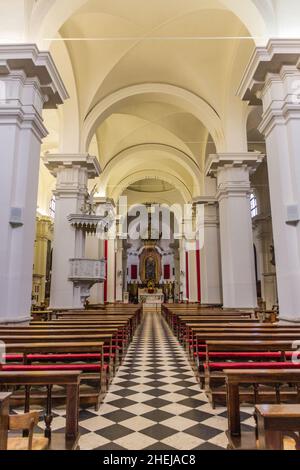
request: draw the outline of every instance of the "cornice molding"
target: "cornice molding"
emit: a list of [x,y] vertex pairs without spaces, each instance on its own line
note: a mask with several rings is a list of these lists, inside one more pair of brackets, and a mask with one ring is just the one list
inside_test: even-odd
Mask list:
[[257,105],[261,104],[261,98],[260,93],[264,85],[268,73],[269,74],[279,74],[283,66],[294,66],[296,70],[300,68],[300,39],[270,39],[266,47],[258,47],[254,50],[237,91],[237,94],[242,100],[247,101],[252,105]]
[[6,76],[15,70],[22,70],[28,78],[38,77],[42,92],[47,98],[44,104],[44,107],[50,109],[55,108],[69,98],[69,96],[51,55],[49,52],[40,52],[35,44],[2,44],[0,47],[0,76]]
[[79,167],[79,168],[87,170],[89,178],[94,178],[99,176],[101,172],[100,164],[97,158],[88,154],[54,154],[46,153],[42,158],[43,162],[48,169],[52,175],[56,177],[59,171],[64,169],[69,168],[69,169]]
[[230,167],[234,168],[243,167],[247,167],[250,171],[254,171],[260,163],[262,163],[265,157],[265,155],[259,152],[246,152],[244,153],[225,153],[213,154],[209,155],[206,166],[205,171],[206,176],[215,176],[218,170],[222,168]]

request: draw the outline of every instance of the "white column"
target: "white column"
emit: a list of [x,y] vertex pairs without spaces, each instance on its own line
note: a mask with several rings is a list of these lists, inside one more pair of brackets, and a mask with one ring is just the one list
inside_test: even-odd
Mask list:
[[110,303],[114,303],[115,301],[115,279],[116,275],[115,270],[115,240],[111,238],[111,240],[109,237],[108,242],[108,248],[107,269],[107,302]]
[[190,250],[188,251],[189,261],[189,301],[193,303],[195,303],[198,301],[197,282],[196,260],[196,251],[194,250]]
[[247,153],[243,154],[225,154],[211,155],[208,160],[207,175],[215,175],[217,179],[217,199],[219,203],[220,231],[222,270],[223,302],[224,308],[256,308],[257,302],[252,225],[250,206],[250,196],[251,190],[250,186],[249,173],[250,168],[254,169],[263,160],[263,156],[258,153]]
[[38,217],[36,223],[36,234],[34,254],[33,284],[33,295],[35,294],[34,290],[37,285],[39,288],[38,297],[38,301],[37,305],[40,306],[45,302],[45,296],[46,280],[47,268],[48,244],[52,237],[52,232],[53,224],[51,219],[47,217]]
[[183,239],[179,241],[179,254],[180,274],[180,293],[182,293],[182,300],[184,301],[188,301],[187,297],[186,280],[186,276],[188,275],[187,271],[186,260],[185,241],[184,237]]
[[54,108],[68,97],[55,66],[49,53],[40,53],[34,45],[19,44],[21,45],[0,45],[1,66],[0,71],[0,148],[1,162],[0,183],[1,193],[0,216],[1,223],[0,242],[0,323],[21,323],[29,320],[30,316],[35,230],[35,225],[41,141],[47,134],[42,118],[43,107]]
[[201,304],[222,304],[222,287],[221,264],[220,239],[219,228],[219,221],[217,201],[214,198],[204,197],[198,203],[204,204],[204,245],[200,252],[201,268]]
[[259,129],[265,136],[266,142],[274,242],[275,248],[276,265],[280,318],[289,321],[300,322],[300,190],[300,161],[299,157],[300,137],[300,39],[279,40],[270,40],[266,48],[260,48],[255,50],[245,74],[238,92],[241,98],[248,101],[252,104],[263,104],[263,120]]
[[118,239],[116,243],[117,246],[116,259],[116,302],[122,302],[123,300],[123,240]]
[[97,159],[88,155],[72,155],[64,154],[60,155],[48,154],[43,159],[46,166],[53,176],[57,178],[55,193],[56,200],[52,270],[51,285],[50,308],[82,308],[82,303],[80,295],[80,288],[69,281],[69,275],[70,269],[69,260],[76,258],[85,258],[85,249],[84,242],[81,231],[77,231],[69,224],[68,217],[71,214],[80,214],[84,203],[84,197],[87,193],[87,189],[88,179],[96,177],[100,174],[99,164]]

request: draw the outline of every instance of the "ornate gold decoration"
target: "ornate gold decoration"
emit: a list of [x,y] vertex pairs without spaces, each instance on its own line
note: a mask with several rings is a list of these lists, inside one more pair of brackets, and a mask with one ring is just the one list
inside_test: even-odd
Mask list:
[[[149,281],[153,281],[154,286],[159,283],[161,276],[161,256],[153,245],[147,245],[140,256],[140,277],[143,284],[147,285]],[[154,275],[153,279],[147,278],[146,265],[153,259],[154,267]]]

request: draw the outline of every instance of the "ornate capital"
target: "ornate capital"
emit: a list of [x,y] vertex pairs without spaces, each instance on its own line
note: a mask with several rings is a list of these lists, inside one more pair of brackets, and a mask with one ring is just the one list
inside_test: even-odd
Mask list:
[[252,105],[261,105],[261,93],[265,85],[265,82],[268,74],[275,75],[280,73],[282,68],[285,67],[295,71],[299,70],[300,66],[300,39],[270,39],[266,47],[257,47],[254,51],[243,77],[237,93],[242,100],[247,101]]
[[218,171],[221,169],[236,168],[247,168],[251,172],[255,171],[258,165],[263,162],[265,156],[259,152],[247,152],[243,153],[229,153],[211,154],[208,159],[206,167],[205,172],[207,176],[216,176]]
[[213,206],[218,204],[218,202],[215,196],[208,196],[202,195],[204,196],[201,196],[194,198],[192,202],[193,204],[193,206],[201,205],[205,205],[206,206],[211,205]]
[[54,154],[46,153],[43,159],[45,165],[53,176],[57,177],[58,174],[61,170],[78,168],[86,170],[88,178],[92,179],[100,175],[101,171],[99,162],[97,158],[88,154]]
[[69,96],[53,60],[49,52],[40,52],[35,44],[8,44],[6,45],[0,45],[0,77],[9,77],[9,75],[22,71],[25,77],[31,80],[38,79],[40,89],[44,97],[44,108],[52,109],[63,103]]

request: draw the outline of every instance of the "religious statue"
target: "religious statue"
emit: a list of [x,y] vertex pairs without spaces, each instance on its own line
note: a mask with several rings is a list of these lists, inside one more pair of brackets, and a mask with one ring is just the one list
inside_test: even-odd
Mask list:
[[91,215],[95,215],[96,213],[96,208],[94,200],[94,197],[97,191],[97,185],[95,185],[90,193],[87,193],[84,197],[84,203],[81,209],[81,212],[84,214]]

